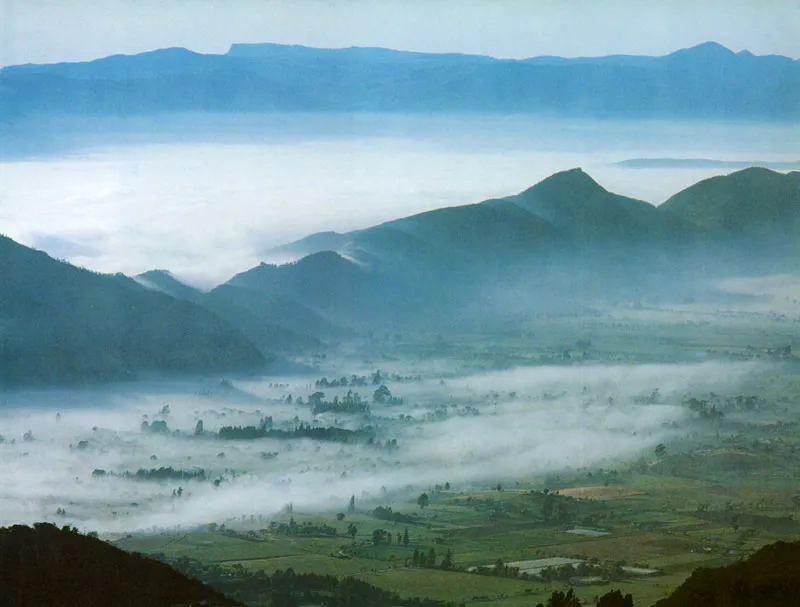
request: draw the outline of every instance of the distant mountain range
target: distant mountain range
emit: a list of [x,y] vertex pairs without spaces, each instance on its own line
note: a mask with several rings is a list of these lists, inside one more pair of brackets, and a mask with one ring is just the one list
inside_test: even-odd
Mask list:
[[800,118],[800,61],[780,56],[757,56],[747,51],[736,53],[710,42],[661,57],[615,56],[570,59],[551,57],[511,60],[469,55],[412,53],[376,48],[321,49],[273,44],[234,44],[225,55],[200,54],[181,48],[163,49],[131,56],[117,55],[89,62],[10,66],[0,70],[0,117],[46,114],[116,115],[131,116],[175,112],[453,112],[527,113],[573,116],[734,118],[786,120]]
[[740,274],[796,273],[800,265],[800,172],[780,173],[760,167],[700,181],[658,206],[608,192],[579,168],[558,173],[514,196],[431,211],[347,233],[323,232],[269,251],[265,257],[298,259],[285,265],[259,264],[206,293],[183,284],[166,271],[151,271],[135,277],[100,275],[69,265],[0,237],[0,383],[15,384],[120,379],[142,371],[181,372],[215,372],[265,369],[266,361],[316,350],[355,331],[414,328],[437,330],[445,326],[495,323],[514,315],[551,311],[561,313],[578,304],[635,299],[677,301],[707,290],[712,281]]

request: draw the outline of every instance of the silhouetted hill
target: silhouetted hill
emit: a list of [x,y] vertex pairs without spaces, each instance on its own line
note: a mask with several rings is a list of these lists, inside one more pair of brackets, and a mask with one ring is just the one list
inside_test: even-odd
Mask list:
[[800,223],[800,172],[780,173],[764,168],[752,167],[728,175],[709,178],[691,186],[668,199],[659,209],[663,213],[679,217],[711,233],[738,236],[763,228],[765,224],[771,229],[785,227],[796,228]]
[[[749,169],[696,184],[658,208],[648,203],[609,192],[579,168],[558,173],[519,194],[481,203],[434,210],[345,234],[322,233],[281,247],[267,255],[309,254],[295,266],[261,266],[234,278],[231,285],[243,280],[252,288],[271,290],[316,309],[321,295],[309,286],[318,284],[322,293],[336,292],[324,307],[338,319],[330,300],[358,310],[360,319],[370,316],[364,309],[391,306],[397,318],[449,311],[449,320],[462,317],[465,305],[471,307],[476,317],[483,313],[499,316],[515,297],[517,311],[547,308],[578,300],[688,296],[696,284],[744,272],[771,271],[800,262],[797,215],[797,172],[784,175],[761,169]],[[719,225],[740,224],[738,240],[720,238]],[[322,268],[321,259],[330,261],[330,269],[313,273],[301,271],[305,264]],[[330,246],[339,256],[320,250]],[[362,288],[343,288],[353,282]]]
[[96,274],[53,259],[44,253],[27,248],[5,237],[0,238],[0,384],[26,384],[98,381],[128,378],[141,371],[189,373],[256,370],[265,366],[265,358],[240,332],[214,314],[196,305],[145,289],[128,277]]
[[[376,297],[384,303],[392,291],[379,273],[365,271],[355,263],[332,251],[320,251],[292,263],[281,265],[262,264],[235,276],[224,285],[257,294],[257,298],[266,302],[287,300],[298,302],[318,318],[306,326],[331,327],[338,322],[347,322],[376,312]],[[310,318],[306,311],[305,318]]]
[[800,172],[780,173],[763,168],[753,167],[724,176],[710,178],[693,185],[672,197],[658,208],[660,213],[689,222],[704,232],[707,240],[713,241],[723,248],[734,264],[764,266],[767,260],[773,272],[794,271],[800,258]]
[[51,524],[39,523],[33,527],[21,526],[0,529],[0,604],[6,607],[42,607],[47,606],[70,607],[183,607],[191,605],[222,606],[242,605],[197,581],[186,577],[165,564],[139,555],[125,552],[95,538],[82,535],[66,528],[61,530]]
[[791,119],[800,115],[800,62],[780,56],[756,56],[748,52],[734,53],[715,43],[707,43],[662,57],[617,56],[571,59],[544,57],[521,60],[502,60],[473,55],[412,53],[376,48],[322,49],[272,44],[233,45],[226,55],[201,54],[178,48],[158,50],[131,56],[118,55],[84,63],[11,66],[0,71],[0,87],[5,102],[0,110],[7,115],[55,113],[134,115],[169,112],[336,111],[543,113],[547,115],[640,117],[644,116]]
[[326,338],[337,334],[337,329],[328,321],[305,306],[282,295],[266,290],[253,289],[226,284],[217,287],[203,297],[200,304],[224,318],[237,327],[252,341],[266,352],[279,351],[293,353],[321,346],[320,338]]
[[176,278],[168,270],[151,270],[137,275],[132,279],[147,289],[167,294],[174,298],[192,302],[196,302],[202,298],[203,293],[197,289],[187,285]]
[[800,542],[778,542],[762,548],[746,560],[729,566],[713,569],[698,569],[669,597],[656,603],[654,607],[682,607],[693,605],[708,607],[784,607],[797,604],[800,597]]

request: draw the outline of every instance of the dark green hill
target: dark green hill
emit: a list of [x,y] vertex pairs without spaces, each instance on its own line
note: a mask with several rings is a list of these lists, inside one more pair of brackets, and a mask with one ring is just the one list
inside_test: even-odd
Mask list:
[[[558,173],[516,195],[475,204],[434,210],[349,233],[314,235],[276,250],[276,255],[291,252],[310,255],[293,266],[263,266],[240,275],[230,283],[246,278],[251,287],[270,288],[312,308],[326,310],[334,320],[342,310],[358,309],[360,318],[369,318],[374,308],[391,306],[396,318],[417,318],[433,314],[435,321],[460,319],[467,308],[475,318],[536,310],[562,309],[566,302],[630,299],[682,300],[708,291],[710,281],[734,275],[781,272],[800,264],[799,173],[782,174],[755,168],[701,182],[674,197],[661,207],[609,192],[579,168]],[[332,268],[307,279],[298,279],[299,269],[307,264],[321,267],[324,258]],[[333,293],[338,306],[319,306],[320,293]],[[319,291],[298,288],[298,283],[316,284]]]
[[135,554],[124,552],[100,540],[66,529],[61,530],[51,524],[39,523],[32,528],[24,526],[0,528],[0,603],[5,607],[42,607],[47,606],[70,607],[183,607],[191,605],[205,605],[209,607],[237,606],[241,604],[202,584],[179,573],[166,564]]
[[668,598],[660,600],[654,607],[683,607],[687,606],[720,607],[784,607],[800,604],[800,542],[779,542],[762,548],[749,558],[739,563],[715,569],[698,569]]
[[795,271],[800,263],[800,172],[780,173],[765,168],[753,167],[723,176],[713,177],[693,185],[672,197],[659,207],[660,214],[690,223],[703,232],[706,241],[715,251],[718,258],[727,260],[728,265],[739,269],[739,274],[774,274]]
[[305,255],[331,250],[358,257],[366,252],[376,258],[415,257],[431,262],[452,258],[473,258],[485,263],[494,257],[503,261],[521,261],[520,256],[537,256],[562,254],[576,247],[595,247],[606,249],[645,244],[649,247],[685,244],[701,237],[702,229],[678,216],[662,213],[649,203],[608,192],[580,168],[557,173],[519,194],[475,204],[438,209],[346,234],[317,234],[273,250],[275,256],[290,253]]
[[550,224],[571,241],[579,244],[622,245],[646,241],[651,245],[667,242],[685,234],[686,227],[681,220],[659,214],[654,206],[649,203],[608,192],[580,168],[557,173],[518,195],[502,199],[513,203]]
[[305,306],[269,290],[254,289],[226,284],[217,287],[203,297],[200,303],[237,327],[252,341],[265,351],[278,351],[293,353],[321,346],[320,338],[326,338],[336,334],[338,330],[331,323]]
[[349,318],[357,316],[362,303],[366,303],[363,297],[372,288],[373,276],[364,271],[356,264],[331,251],[322,251],[305,257],[296,262],[279,266],[263,264],[234,276],[226,285],[260,292],[268,296],[284,298],[299,302],[316,313],[328,318]]
[[658,210],[663,214],[679,217],[715,235],[743,236],[759,233],[765,229],[778,230],[800,228],[800,172],[780,173],[765,168],[753,167],[727,175],[709,178],[693,185],[668,199]]
[[128,277],[96,274],[53,259],[44,253],[27,248],[5,237],[0,238],[0,384],[45,384],[102,381],[128,378],[141,371],[190,373],[257,370],[265,365],[265,358],[241,333],[216,315],[196,305],[145,289]]

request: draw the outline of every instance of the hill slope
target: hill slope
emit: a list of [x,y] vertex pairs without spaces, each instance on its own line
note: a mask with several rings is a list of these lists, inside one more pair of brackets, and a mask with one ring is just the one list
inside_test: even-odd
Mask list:
[[174,607],[192,605],[201,605],[222,607],[241,605],[198,581],[187,578],[165,564],[136,554],[127,553],[97,539],[85,536],[70,530],[60,530],[51,524],[39,523],[32,528],[24,526],[0,528],[0,604],[9,607],[35,607],[49,605],[64,607],[106,607],[112,605],[120,607]]
[[728,175],[709,178],[691,186],[668,199],[659,209],[661,213],[679,217],[711,233],[732,236],[742,236],[756,233],[761,229],[795,229],[800,227],[800,172],[780,173],[764,168],[752,167]]
[[706,607],[781,607],[797,604],[800,593],[800,542],[779,542],[762,548],[746,560],[729,566],[713,569],[698,569],[668,598],[660,600],[654,607],[683,607],[689,605],[701,605]]
[[27,248],[5,237],[0,239],[0,384],[24,384],[99,381],[125,378],[142,371],[194,373],[199,372],[248,371],[264,367],[265,359],[241,333],[214,314],[194,304],[147,290],[127,277],[96,274],[53,259],[44,253]]
[[[557,307],[570,300],[667,297],[680,299],[694,294],[698,284],[742,273],[768,273],[800,263],[798,173],[782,174],[762,169],[748,169],[701,182],[676,195],[661,207],[609,192],[578,168],[555,174],[519,194],[476,204],[438,209],[345,234],[322,233],[294,242],[267,253],[279,257],[291,254],[312,256],[298,263],[299,268],[329,248],[340,255],[340,265],[370,277],[363,284],[375,285],[379,277],[392,288],[346,291],[335,279],[340,307],[355,306],[355,295],[359,295],[358,305],[392,306],[399,316],[408,311],[411,316],[448,310],[450,319],[458,317],[456,309],[485,304],[477,313],[503,314],[503,305],[516,299],[515,310]],[[297,301],[314,306],[307,293],[287,283],[280,273],[293,274],[291,266],[268,266],[246,272],[232,281],[247,280],[253,285],[256,277]],[[310,283],[324,284],[321,274]]]

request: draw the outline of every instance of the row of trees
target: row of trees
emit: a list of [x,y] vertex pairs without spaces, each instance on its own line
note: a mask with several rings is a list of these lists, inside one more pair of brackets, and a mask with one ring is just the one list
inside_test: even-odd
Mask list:
[[[373,545],[386,544],[391,545],[393,541],[393,536],[392,532],[381,529],[377,529],[373,531],[372,540]],[[408,528],[405,528],[403,534],[399,532],[396,533],[396,544],[401,545],[408,546],[410,541],[408,530]]]
[[320,391],[311,394],[308,398],[308,402],[312,407],[312,412],[315,415],[327,412],[360,414],[370,412],[369,404],[361,397],[359,393],[350,390],[340,399],[338,395],[334,396],[332,401],[325,400],[325,393]]
[[263,438],[284,439],[307,438],[315,440],[348,443],[374,438],[374,430],[370,427],[360,428],[356,430],[351,430],[332,426],[324,427],[313,426],[309,423],[300,422],[293,430],[286,430],[269,428],[262,426],[223,426],[218,433],[219,438],[230,440],[242,440]]
[[415,549],[411,560],[412,566],[435,568],[440,568],[446,570],[454,569],[454,556],[451,550],[449,548],[441,561],[437,566],[437,555],[434,548],[430,548],[427,553],[426,552]]

